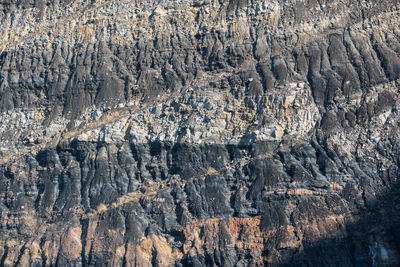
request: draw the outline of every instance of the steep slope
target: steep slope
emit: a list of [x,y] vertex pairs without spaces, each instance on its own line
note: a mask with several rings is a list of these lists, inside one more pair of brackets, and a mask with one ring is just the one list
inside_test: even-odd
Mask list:
[[0,1],[0,156],[0,266],[70,266],[395,266],[400,266],[399,198],[400,135],[399,102],[400,54],[399,1],[305,0],[276,1],[214,0],[194,1],[71,1]]

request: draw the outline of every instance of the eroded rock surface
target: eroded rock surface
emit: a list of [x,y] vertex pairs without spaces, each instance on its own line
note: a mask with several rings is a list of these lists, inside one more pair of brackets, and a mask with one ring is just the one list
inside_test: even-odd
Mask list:
[[399,170],[400,164],[400,44],[400,3],[394,0],[378,1],[311,1],[267,1],[241,0],[219,1],[136,1],[126,0],[64,1],[0,1],[0,232],[0,266],[400,266]]

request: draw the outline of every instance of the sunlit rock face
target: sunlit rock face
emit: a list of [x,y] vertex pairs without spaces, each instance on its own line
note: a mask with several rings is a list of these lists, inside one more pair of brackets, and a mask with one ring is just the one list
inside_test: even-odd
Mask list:
[[311,0],[267,1],[242,0],[218,1],[91,0],[11,1],[0,1],[0,266],[400,266],[400,192],[399,188],[400,166],[400,13],[398,1]]

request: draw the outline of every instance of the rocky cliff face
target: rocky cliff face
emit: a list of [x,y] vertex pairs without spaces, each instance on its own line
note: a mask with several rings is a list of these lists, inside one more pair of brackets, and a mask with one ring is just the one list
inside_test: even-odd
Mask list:
[[278,1],[234,0],[167,1],[135,0],[92,0],[14,1],[2,0],[0,6],[0,266],[400,266],[400,208],[399,204],[400,150],[400,3],[395,0],[376,1],[360,0],[300,0]]

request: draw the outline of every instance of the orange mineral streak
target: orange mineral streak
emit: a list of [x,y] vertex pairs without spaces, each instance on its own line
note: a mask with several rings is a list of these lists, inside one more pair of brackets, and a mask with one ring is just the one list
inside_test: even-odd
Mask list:
[[74,260],[80,258],[82,249],[81,236],[82,232],[82,228],[80,227],[72,227],[62,236],[61,243],[61,247],[62,251],[70,260]]
[[270,230],[262,230],[261,223],[261,217],[248,218],[232,218],[227,220],[221,219],[196,220],[185,228],[184,233],[187,239],[184,245],[184,253],[191,255],[203,254],[209,252],[219,247],[223,247],[227,249],[236,249],[251,250],[252,252],[263,251],[266,249],[265,244],[268,239],[271,238],[279,232],[282,233],[286,233],[287,238],[283,238],[280,247],[298,247],[301,245],[299,240],[294,235],[296,228],[292,226],[283,226]]
[[127,266],[152,266],[152,261],[157,263],[157,266],[161,266],[164,267],[173,265],[176,260],[182,258],[182,254],[178,254],[174,252],[170,246],[166,241],[164,237],[155,235],[149,235],[142,240],[140,244],[134,244],[128,243],[126,251],[126,258]]

